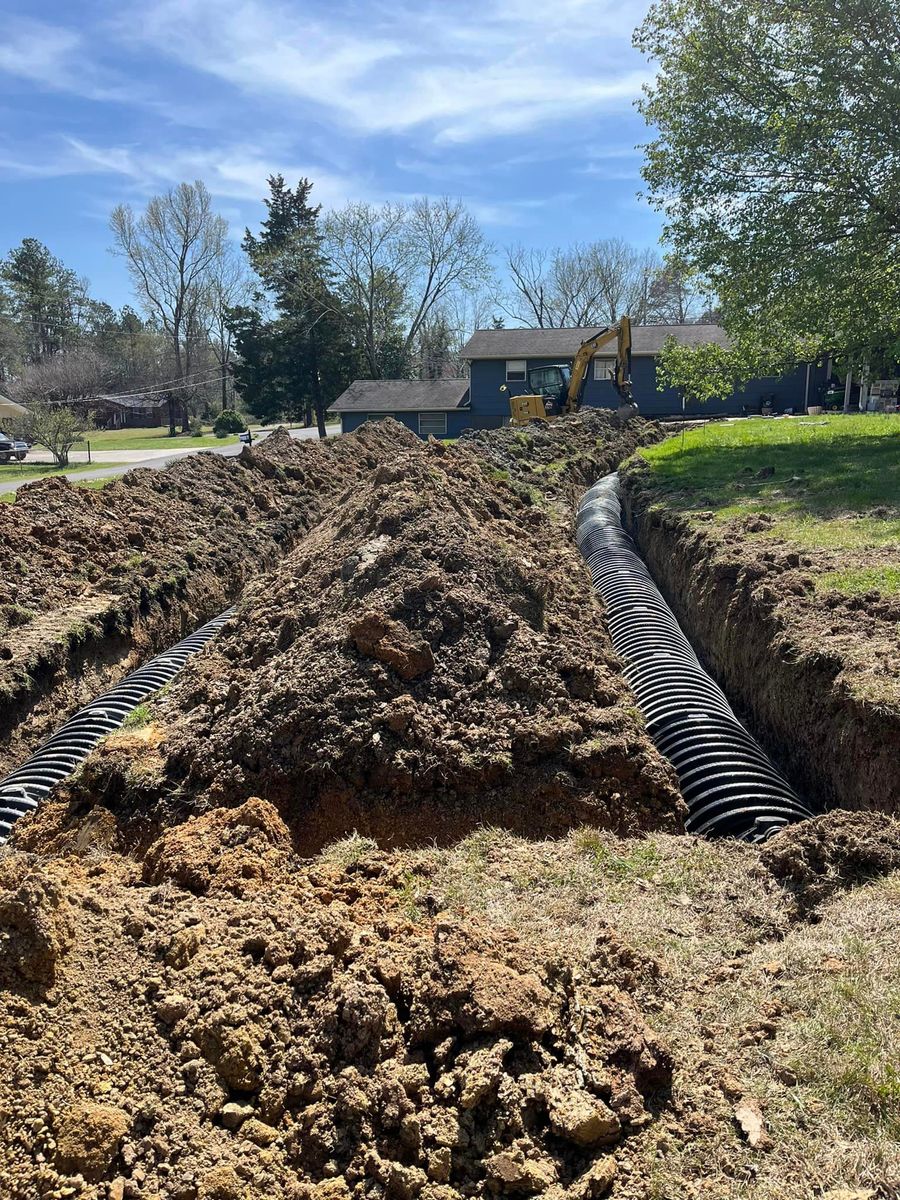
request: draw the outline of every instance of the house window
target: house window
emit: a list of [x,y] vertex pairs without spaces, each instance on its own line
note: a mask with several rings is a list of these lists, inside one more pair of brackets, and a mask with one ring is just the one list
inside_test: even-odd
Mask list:
[[593,377],[595,381],[612,381],[615,377],[615,358],[596,358],[593,360],[594,366],[594,370]]
[[386,419],[393,416],[393,413],[383,412],[378,412],[376,413],[369,413],[365,416],[367,421],[377,421]]
[[431,435],[438,438],[447,436],[447,413],[420,413],[418,418],[420,436],[425,437]]
[[527,365],[526,360],[506,360],[506,382],[525,382]]

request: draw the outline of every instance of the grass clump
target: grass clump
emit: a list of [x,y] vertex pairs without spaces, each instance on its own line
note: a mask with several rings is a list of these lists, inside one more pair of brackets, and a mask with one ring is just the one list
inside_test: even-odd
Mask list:
[[122,724],[123,729],[133,730],[141,728],[149,724],[152,718],[152,710],[150,704],[146,703],[142,703],[137,705],[126,717]]
[[825,572],[815,579],[817,591],[836,591],[848,595],[861,595],[871,592],[879,592],[884,595],[900,595],[900,567],[880,566],[854,568]]
[[354,829],[350,835],[329,844],[322,849],[319,856],[321,861],[328,865],[343,869],[357,865],[378,850],[378,844],[374,839],[361,835]]

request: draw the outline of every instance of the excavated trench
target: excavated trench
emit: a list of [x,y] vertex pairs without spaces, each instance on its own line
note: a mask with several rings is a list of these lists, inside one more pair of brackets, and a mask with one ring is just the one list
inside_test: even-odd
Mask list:
[[626,666],[625,677],[636,696],[654,744],[675,766],[688,808],[687,830],[701,834],[734,836],[746,841],[762,841],[789,823],[813,816],[738,719],[721,689],[705,671],[622,524],[618,474],[610,474],[590,489],[580,504],[576,518],[578,544],[590,568],[594,586],[603,599],[611,638]]
[[80,765],[104,738],[122,726],[132,712],[172,680],[190,658],[205,646],[219,631],[235,610],[230,607],[173,647],[157,656],[127,676],[111,689],[74,714],[22,764],[0,782],[0,846],[7,840],[14,824],[19,818],[35,811],[42,800]]
[[900,802],[900,718],[895,703],[879,697],[878,684],[891,679],[891,662],[867,651],[861,686],[853,685],[856,646],[881,646],[893,638],[889,617],[846,606],[835,613],[818,600],[796,566],[796,556],[785,551],[775,563],[733,541],[725,549],[699,525],[680,513],[663,510],[639,469],[623,471],[622,494],[625,526],[685,632],[751,732],[796,791],[817,809],[875,810],[896,816]]
[[[730,836],[760,842],[789,823],[813,816],[733,712],[723,692],[705,671],[622,525],[618,475],[610,474],[588,491],[581,501],[576,514],[576,541],[591,570],[593,586],[603,600],[610,637],[626,668],[624,677],[635,695],[655,746],[674,765],[689,812],[687,830],[711,836]],[[173,679],[189,659],[221,629],[233,610],[226,611],[170,650],[156,657],[70,718],[38,751],[0,783],[0,841],[7,839],[15,819],[31,811],[84,760],[105,736],[121,726],[132,710]]]

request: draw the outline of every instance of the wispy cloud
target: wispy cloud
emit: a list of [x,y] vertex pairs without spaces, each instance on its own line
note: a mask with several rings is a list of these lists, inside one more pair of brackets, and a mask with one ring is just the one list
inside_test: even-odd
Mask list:
[[[316,107],[361,133],[398,133],[429,125],[440,143],[463,143],[501,134],[518,133],[585,112],[628,105],[650,75],[627,51],[630,32],[628,7],[605,0],[560,0],[552,6],[532,0],[463,0],[451,9],[444,4],[374,6],[367,26],[359,21],[359,7],[338,1],[325,12],[301,14],[275,0],[159,0],[137,15],[131,12],[117,26],[117,36],[132,46],[141,45],[222,79],[250,94],[283,96]],[[577,29],[576,49],[573,53],[573,29]]]

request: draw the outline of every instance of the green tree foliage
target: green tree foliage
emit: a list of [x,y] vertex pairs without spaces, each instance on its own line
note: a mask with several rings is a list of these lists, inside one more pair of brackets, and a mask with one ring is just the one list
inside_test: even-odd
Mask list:
[[671,336],[665,341],[657,359],[656,374],[658,389],[663,390],[669,386],[677,388],[686,400],[703,403],[728,397],[757,373],[757,358],[743,345],[725,347],[712,342],[691,346],[680,344]]
[[232,409],[223,409],[216,417],[213,423],[213,429],[216,436],[221,437],[240,432],[246,428],[246,424],[238,414]]
[[0,307],[0,317],[17,328],[16,343],[24,361],[35,363],[83,343],[90,306],[86,283],[58,259],[38,239],[27,237],[0,262],[0,292],[4,293]]
[[[636,45],[659,65],[656,81],[646,89],[641,109],[658,136],[649,144],[644,172],[652,200],[667,217],[666,233],[680,267],[687,267],[719,300],[724,324],[737,340],[749,339],[782,365],[814,348],[841,352],[850,362],[896,356],[900,350],[900,135],[895,116],[900,107],[900,29],[894,0],[658,0],[635,36]],[[722,363],[707,363],[715,376]]]
[[276,174],[268,179],[270,193],[266,201],[267,215],[257,236],[247,229],[242,245],[260,284],[256,305],[232,308],[229,319],[239,359],[235,366],[235,380],[247,409],[262,420],[314,411],[320,435],[325,437],[325,411],[358,373],[359,361],[353,340],[350,314],[334,290],[329,262],[324,252],[319,220],[320,207],[309,202],[313,184],[304,178],[292,189]]

